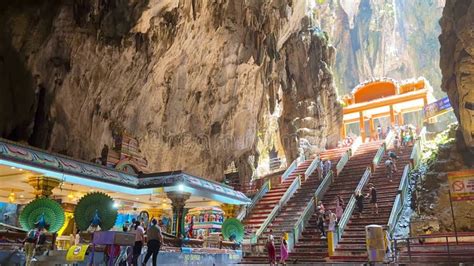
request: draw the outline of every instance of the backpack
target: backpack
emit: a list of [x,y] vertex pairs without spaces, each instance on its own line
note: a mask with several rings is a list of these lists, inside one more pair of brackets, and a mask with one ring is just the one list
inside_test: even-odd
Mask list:
[[392,164],[392,161],[391,160],[387,160],[385,161],[385,165],[387,168],[391,168]]

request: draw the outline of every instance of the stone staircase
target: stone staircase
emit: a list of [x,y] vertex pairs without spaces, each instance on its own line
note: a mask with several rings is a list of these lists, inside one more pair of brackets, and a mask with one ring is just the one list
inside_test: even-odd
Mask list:
[[[361,219],[355,209],[344,231],[342,238],[339,242],[334,255],[329,259],[334,262],[367,262],[366,239],[365,226],[372,224],[383,225],[387,225],[397,193],[398,189],[405,165],[409,164],[412,147],[406,147],[401,149],[402,153],[398,154],[399,158],[397,161],[398,172],[393,174],[393,182],[389,182],[386,176],[386,172],[384,163],[388,158],[388,151],[384,156],[373,172],[371,177],[367,183],[373,183],[377,192],[378,214],[372,214],[372,207],[370,203],[370,198],[364,199],[364,208]],[[367,184],[363,191],[364,196],[370,192]]]
[[[350,159],[342,171],[325,194],[322,201],[326,209],[329,209],[335,212],[335,199],[337,195],[341,195],[346,205],[352,195],[368,165],[370,165],[377,151],[382,142],[369,142],[361,145],[356,152]],[[317,227],[317,216],[315,213],[310,219],[303,232],[299,240],[295,245],[294,249],[290,254],[288,262],[297,263],[312,263],[325,262],[328,255],[326,239],[321,239],[320,233]]]
[[272,184],[271,190],[266,193],[258,202],[255,206],[242,222],[246,228],[247,231],[255,232],[258,230],[272,210],[278,203],[287,190],[295,179],[300,175],[302,176],[313,160],[307,160],[302,163],[289,175],[287,179],[283,180],[280,184]]
[[[280,239],[284,232],[288,232],[291,230],[304,210],[307,204],[312,198],[315,192],[322,180],[319,180],[317,171],[314,171],[306,180],[302,181],[301,186],[287,202],[279,213],[258,240],[256,249],[263,250],[265,246],[269,230],[272,229],[274,234],[277,253],[279,256],[280,244]],[[334,170],[337,163],[343,154],[346,152],[347,148],[342,148],[338,149],[334,149],[326,151],[320,154],[320,159],[325,160],[330,159]],[[268,260],[266,254],[247,254],[243,259],[242,263],[246,263],[250,264],[255,263],[266,263]],[[300,169],[298,169],[298,174],[296,170],[294,175],[303,174],[310,165],[302,164]]]

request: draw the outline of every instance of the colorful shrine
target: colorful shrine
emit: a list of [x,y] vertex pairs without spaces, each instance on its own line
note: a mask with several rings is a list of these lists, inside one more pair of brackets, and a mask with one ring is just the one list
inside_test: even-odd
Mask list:
[[[422,111],[425,106],[435,100],[432,94],[432,89],[427,80],[422,78],[399,81],[387,78],[368,81],[363,83],[354,88],[350,94],[341,97],[344,104],[343,113],[343,125],[341,131],[341,137],[345,138],[347,134],[347,126],[358,122],[360,135],[365,142],[367,138],[375,138],[376,132],[375,119],[389,118],[389,124],[391,127],[404,124],[404,114]],[[365,123],[368,122],[368,130]]]
[[[235,217],[241,206],[250,203],[250,199],[244,194],[227,185],[202,178],[180,171],[156,173],[143,173],[147,168],[147,160],[139,155],[138,142],[133,138],[126,136],[115,137],[114,147],[109,151],[102,150],[101,158],[95,159],[93,163],[78,160],[65,156],[51,153],[35,148],[6,140],[0,139],[0,197],[2,216],[0,229],[19,231],[31,229],[38,219],[42,219],[54,225],[54,245],[59,249],[67,249],[72,245],[70,236],[80,230],[84,239],[91,239],[91,228],[94,220],[101,221],[97,231],[120,234],[124,226],[130,223],[134,217],[145,225],[150,223],[152,218],[157,219],[165,237],[165,244],[170,252],[177,252],[182,255],[176,248],[186,246],[195,248],[204,247],[205,239],[212,233],[220,234],[224,220],[228,217]],[[23,208],[33,204],[43,212]],[[5,232],[1,234],[0,242],[9,234]],[[188,233],[191,221],[194,221],[194,227]],[[203,235],[201,239],[195,239],[199,234]]]

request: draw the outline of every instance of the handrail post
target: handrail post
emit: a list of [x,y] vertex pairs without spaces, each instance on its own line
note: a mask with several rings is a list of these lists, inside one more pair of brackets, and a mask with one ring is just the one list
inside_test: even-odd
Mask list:
[[409,257],[409,261],[411,264],[411,258],[412,260],[411,256],[410,241],[407,237],[406,242],[407,240],[407,249]]
[[448,259],[452,258],[451,257],[450,253],[449,240],[448,236],[444,237],[446,238],[446,242],[448,255]]
[[393,251],[394,261],[396,263],[398,262],[398,258],[397,243],[397,239],[395,239],[394,242],[394,247]]

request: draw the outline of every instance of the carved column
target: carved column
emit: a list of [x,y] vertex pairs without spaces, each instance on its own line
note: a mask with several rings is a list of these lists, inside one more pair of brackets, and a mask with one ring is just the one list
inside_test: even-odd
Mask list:
[[391,126],[392,128],[395,124],[395,116],[393,106],[394,105],[390,105],[390,120]]
[[178,238],[181,233],[183,233],[184,235],[183,229],[184,229],[182,225],[183,223],[184,208],[186,201],[190,198],[191,194],[192,193],[176,192],[166,192],[167,196],[172,202],[173,221],[172,224],[172,233],[176,235]]
[[36,197],[36,198],[41,197],[48,197],[52,194],[52,190],[58,186],[61,182],[60,180],[54,178],[43,176],[30,176],[27,181],[29,185],[30,185],[35,189],[34,193]]
[[239,205],[227,204],[223,204],[222,203],[221,208],[224,212],[225,213],[224,217],[227,219],[228,218],[236,218],[239,210]]
[[359,123],[360,131],[360,135],[362,139],[362,142],[365,142],[366,135],[365,128],[365,124],[363,112],[359,112]]

